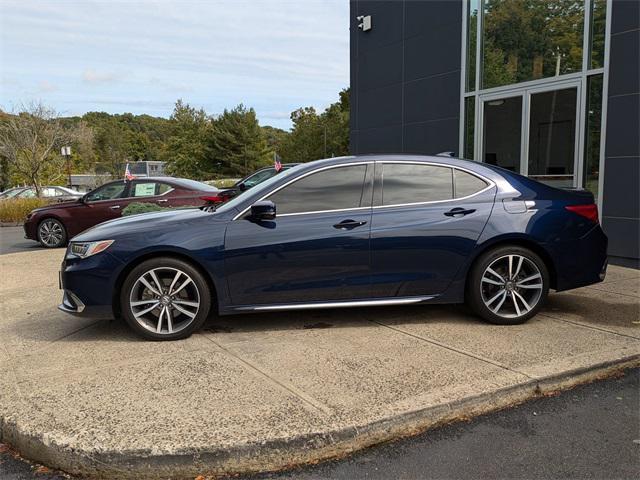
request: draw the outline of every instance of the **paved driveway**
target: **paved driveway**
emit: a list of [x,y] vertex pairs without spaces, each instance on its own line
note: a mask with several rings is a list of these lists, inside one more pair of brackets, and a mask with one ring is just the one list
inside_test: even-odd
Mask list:
[[42,249],[38,243],[24,238],[24,231],[22,226],[0,227],[0,254],[14,253],[26,251],[33,251]]
[[544,312],[523,326],[503,327],[481,323],[458,306],[422,306],[248,315],[212,319],[203,331],[184,341],[166,343],[142,342],[120,323],[70,317],[58,311],[57,271],[63,250],[1,255],[0,322],[0,413],[4,420],[2,441],[16,444],[39,461],[73,472],[165,476],[259,470],[336,455],[446,421],[506,405],[584,378],[589,368],[605,369],[620,362],[636,363],[640,350],[640,271],[611,266],[606,283],[552,296]]

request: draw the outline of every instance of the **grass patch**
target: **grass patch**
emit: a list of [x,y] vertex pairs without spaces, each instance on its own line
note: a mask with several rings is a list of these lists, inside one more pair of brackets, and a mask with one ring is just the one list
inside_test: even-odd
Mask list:
[[13,223],[23,223],[28,213],[33,209],[45,206],[51,203],[49,200],[41,198],[20,198],[16,199],[13,198],[9,199],[0,200],[0,222]]

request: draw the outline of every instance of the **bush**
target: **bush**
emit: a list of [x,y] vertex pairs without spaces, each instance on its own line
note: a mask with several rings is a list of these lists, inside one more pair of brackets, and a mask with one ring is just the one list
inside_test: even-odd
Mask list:
[[30,211],[36,208],[42,207],[51,203],[49,200],[42,198],[11,198],[9,199],[0,200],[0,222],[15,223],[22,223]]
[[203,182],[205,183],[216,187],[217,188],[221,189],[230,188],[234,186],[234,184],[240,179],[216,179],[214,180],[210,180]]
[[122,216],[127,216],[139,214],[149,213],[163,211],[171,210],[171,208],[162,207],[158,205],[153,203],[149,203],[133,202],[128,205],[122,212]]

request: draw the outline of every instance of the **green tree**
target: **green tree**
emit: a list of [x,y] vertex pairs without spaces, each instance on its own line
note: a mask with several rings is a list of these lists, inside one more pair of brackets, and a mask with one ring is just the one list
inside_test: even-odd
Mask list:
[[230,110],[226,109],[213,123],[212,133],[210,139],[210,166],[217,174],[230,175],[246,175],[263,166],[270,164],[273,158],[273,150],[268,147],[266,135],[259,125],[255,111],[251,108],[247,109],[241,104]]
[[300,108],[290,114],[293,125],[291,132],[282,142],[281,153],[282,158],[288,162],[305,162],[327,157],[347,155],[349,151],[349,89],[340,92],[338,102],[331,104],[322,114],[318,115],[313,107]]
[[212,131],[212,122],[203,109],[197,109],[179,99],[175,105],[174,110],[170,118],[171,126],[171,134],[166,142],[165,157],[168,172],[174,175],[197,179],[210,176],[212,172],[209,149],[209,141]]

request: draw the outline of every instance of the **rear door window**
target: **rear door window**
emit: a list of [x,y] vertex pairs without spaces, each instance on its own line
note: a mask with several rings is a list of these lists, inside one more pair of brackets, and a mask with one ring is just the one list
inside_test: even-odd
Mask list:
[[455,168],[454,173],[455,198],[460,198],[472,195],[482,190],[488,186],[487,182],[474,175]]
[[131,191],[130,196],[133,197],[144,197],[153,196],[157,195],[158,183],[156,182],[135,182]]
[[448,200],[453,199],[453,173],[451,168],[442,166],[414,164],[392,163],[384,163],[382,177],[382,205],[386,206]]

